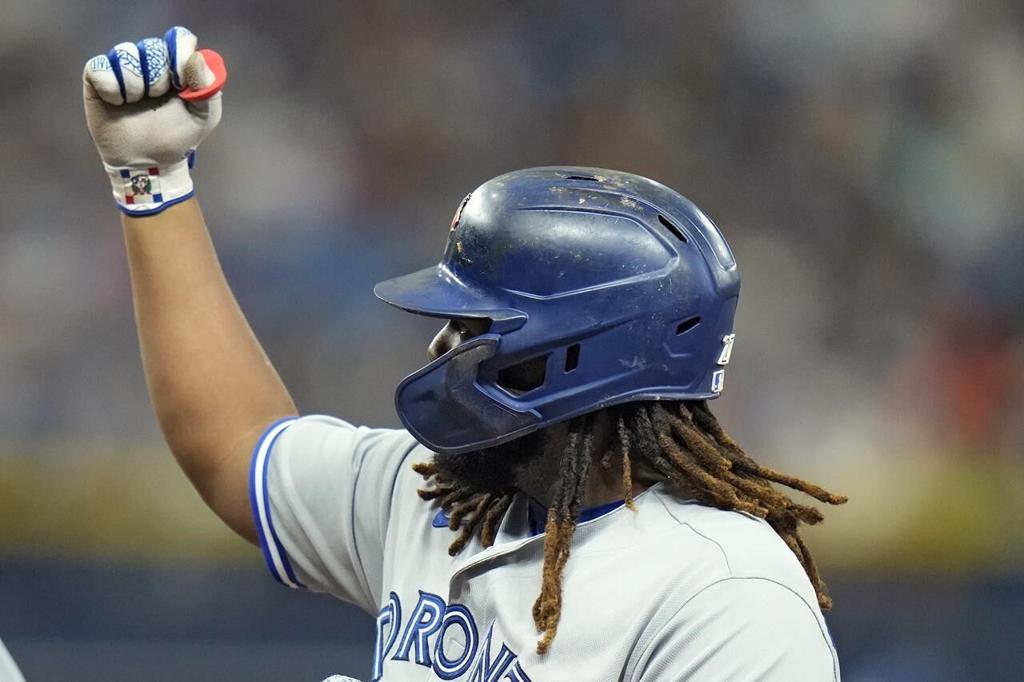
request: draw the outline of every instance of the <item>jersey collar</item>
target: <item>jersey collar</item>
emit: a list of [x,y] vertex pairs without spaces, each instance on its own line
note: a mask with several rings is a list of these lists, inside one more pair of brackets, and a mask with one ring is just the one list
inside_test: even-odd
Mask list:
[[[536,536],[544,532],[548,513],[548,509],[531,498],[528,500],[527,517],[530,536]],[[624,500],[620,500],[584,509],[581,511],[578,523],[584,523],[598,518],[624,505]]]

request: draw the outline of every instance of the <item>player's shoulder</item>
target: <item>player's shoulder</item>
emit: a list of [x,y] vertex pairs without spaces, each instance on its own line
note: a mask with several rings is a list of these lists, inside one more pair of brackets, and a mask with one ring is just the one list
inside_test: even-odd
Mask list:
[[667,641],[677,643],[673,637],[690,638],[698,630],[719,643],[742,637],[758,648],[780,631],[787,633],[785,642],[777,641],[778,647],[789,646],[797,657],[813,669],[823,671],[819,679],[838,679],[838,664],[828,630],[817,602],[817,596],[799,560],[766,521],[749,514],[707,506],[674,493],[667,485],[657,485],[644,494],[638,517],[647,513],[651,518],[644,524],[648,556],[656,556],[660,565],[677,567],[670,581],[666,573],[658,577],[665,585],[652,612],[647,615],[650,625],[641,638],[645,657]]
[[313,414],[283,420],[265,431],[263,439],[274,437],[288,444],[291,448],[307,452],[313,450],[337,455],[345,451],[354,451],[360,454],[370,454],[381,457],[391,455],[403,457],[420,446],[408,431],[403,429],[383,428],[356,425],[337,417],[319,414]]
[[378,481],[383,486],[410,484],[405,473],[413,473],[405,463],[429,457],[429,453],[404,429],[358,426],[337,417],[315,414],[280,420],[266,430],[254,450],[253,471],[256,476],[261,469],[273,470],[283,486],[292,485],[301,480],[303,487],[326,484],[339,478],[351,480],[361,477]]
[[697,550],[707,557],[707,562],[717,566],[719,570],[707,572],[708,582],[724,578],[763,578],[785,585],[798,591],[803,597],[813,597],[813,592],[802,566],[786,544],[765,520],[743,512],[726,510],[704,505],[676,494],[666,486],[657,486],[651,490],[651,498],[643,511],[664,516],[666,525],[674,528],[674,533],[686,542],[667,543],[669,553],[683,553]]

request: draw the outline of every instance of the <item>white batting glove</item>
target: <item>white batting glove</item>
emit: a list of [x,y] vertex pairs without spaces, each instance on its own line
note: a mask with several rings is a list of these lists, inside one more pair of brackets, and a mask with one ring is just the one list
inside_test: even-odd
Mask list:
[[200,101],[186,102],[177,96],[177,92],[187,87],[200,89],[214,82],[215,76],[196,49],[197,39],[187,28],[173,27],[162,38],[148,38],[136,43],[119,43],[107,54],[94,57],[86,63],[83,76],[85,113],[89,131],[111,180],[115,200],[125,213],[131,215],[151,215],[192,196],[194,190],[189,171],[193,152],[218,124],[221,117],[221,93]]

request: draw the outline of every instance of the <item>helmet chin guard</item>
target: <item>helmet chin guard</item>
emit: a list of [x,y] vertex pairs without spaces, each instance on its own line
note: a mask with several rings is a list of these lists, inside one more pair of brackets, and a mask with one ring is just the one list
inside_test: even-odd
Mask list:
[[486,334],[468,340],[404,379],[396,389],[396,408],[404,425],[417,440],[436,452],[456,453],[500,444],[532,430],[541,420],[541,415],[533,410],[518,411],[496,400],[481,389],[477,382],[479,365],[495,356],[500,337],[495,334]]
[[693,203],[663,185],[636,175],[600,169],[570,167],[525,169],[494,178],[475,190],[460,206],[450,230],[441,264],[379,283],[373,291],[383,301],[407,311],[440,318],[488,318],[492,323],[487,333],[470,339],[402,380],[396,391],[396,409],[404,425],[418,441],[437,452],[456,453],[493,447],[536,430],[597,409],[636,400],[717,398],[734,342],[733,321],[741,280],[731,251],[715,225]]

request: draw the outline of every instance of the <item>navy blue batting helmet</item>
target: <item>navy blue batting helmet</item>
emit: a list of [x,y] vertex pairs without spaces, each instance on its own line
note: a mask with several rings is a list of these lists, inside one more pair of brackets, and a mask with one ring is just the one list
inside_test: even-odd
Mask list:
[[652,399],[708,399],[719,395],[733,343],[733,321],[741,281],[732,252],[716,226],[695,204],[663,185],[633,174],[593,168],[547,167],[513,171],[484,183],[462,202],[452,222],[443,258],[439,265],[376,284],[375,294],[385,302],[413,313],[442,318],[491,320],[489,331],[462,343],[404,379],[396,390],[396,407],[401,420],[416,439],[434,451],[456,453],[494,446],[578,415],[625,402]]

